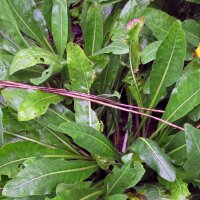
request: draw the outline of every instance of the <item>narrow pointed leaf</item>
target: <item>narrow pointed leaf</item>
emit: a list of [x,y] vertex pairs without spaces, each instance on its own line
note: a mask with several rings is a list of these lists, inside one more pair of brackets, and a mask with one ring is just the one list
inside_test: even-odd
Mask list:
[[49,14],[53,12],[52,11],[53,4],[52,0],[43,0],[42,8],[42,12],[44,16],[48,29],[51,31],[51,14]]
[[[94,162],[80,161],[72,161],[56,160],[52,160],[45,158],[35,162],[31,165],[30,165],[19,173],[18,176],[7,183],[3,190],[3,195],[11,197],[25,197],[31,195],[36,195],[51,194],[59,183],[63,183],[72,184],[85,179],[91,175],[97,168],[97,166]],[[47,182],[49,184],[43,184]]]
[[[173,90],[172,94],[162,118],[162,119],[172,122],[177,120],[184,116],[196,106],[200,103],[199,101],[200,91],[200,70],[199,70],[192,73],[188,76],[186,78],[182,78],[182,80],[180,84]],[[164,124],[160,124],[159,129],[160,129],[165,126]]]
[[3,130],[4,132],[3,123],[3,113],[1,109],[1,106],[0,109],[0,146],[2,146],[4,142],[4,135]]
[[157,104],[163,95],[164,96],[166,92],[166,87],[170,86],[175,82],[176,82],[179,77],[181,74],[185,57],[186,46],[185,41],[184,31],[182,30],[181,23],[178,21],[174,23],[166,37],[159,47],[157,52],[155,61],[153,65],[150,77],[150,107],[153,107],[157,105]]
[[66,134],[73,138],[74,142],[87,150],[91,153],[104,157],[111,158],[116,158],[117,154],[117,153],[110,141],[101,133],[99,132],[95,129],[89,126],[76,123],[72,122],[68,122],[61,124],[60,127]]
[[60,101],[63,100],[63,97],[53,94],[40,91],[33,91],[33,92],[26,96],[24,100],[21,103],[18,110],[18,119],[21,121],[27,121],[35,118],[39,116],[44,114],[47,110],[50,104],[55,104]]
[[159,147],[157,143],[152,140],[144,138],[140,138],[135,141],[135,143],[131,146],[131,150],[137,153],[143,161],[153,169],[163,178],[171,182],[173,182],[174,181],[176,177],[176,173],[175,169],[171,163],[170,159],[167,154],[166,155],[160,147]]
[[37,21],[37,17],[36,20],[34,17],[34,12],[38,12],[35,14],[40,16],[43,17],[41,12],[40,11],[36,9],[36,5],[34,1],[35,0],[25,0],[27,1],[19,0],[7,0],[7,1],[18,24],[20,30],[27,34],[30,37],[34,39],[43,47],[51,50],[51,48],[49,44],[45,38],[44,34],[45,33],[41,31],[41,26],[40,28]]
[[196,129],[192,126],[188,124],[186,124],[185,127],[185,134],[187,153],[187,160],[184,166],[184,170],[185,169],[187,173],[187,177],[189,180],[193,180],[199,176],[200,174],[199,165],[200,167],[200,130]]
[[92,3],[88,9],[87,14],[86,24],[84,37],[85,41],[85,50],[87,55],[92,55],[98,50],[101,48],[103,40],[103,20],[101,12],[101,9],[98,3]]
[[52,31],[53,36],[57,51],[60,56],[62,56],[66,47],[66,45],[68,38],[68,8],[67,1],[63,0],[53,0],[52,15],[51,21]]
[[78,156],[60,149],[50,149],[32,142],[26,141],[22,141],[24,142],[19,142],[11,143],[4,145],[0,150],[0,158],[1,156],[0,165],[0,174],[8,175],[10,177],[14,177],[17,173],[20,170],[19,165],[23,163],[25,160],[34,159],[41,157],[56,159],[61,158],[70,159],[74,159]]

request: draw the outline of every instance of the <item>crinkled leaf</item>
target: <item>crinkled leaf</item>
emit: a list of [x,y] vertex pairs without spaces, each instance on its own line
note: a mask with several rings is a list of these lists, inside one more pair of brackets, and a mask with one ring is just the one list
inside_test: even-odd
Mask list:
[[185,56],[186,47],[185,40],[184,32],[182,29],[181,24],[178,20],[172,26],[163,42],[161,44],[157,51],[156,58],[153,65],[150,77],[150,107],[152,107],[156,106],[160,99],[165,95],[166,91],[166,87],[170,86],[171,85],[175,82],[176,82],[179,77],[181,74],[183,67]]
[[145,64],[152,61],[156,58],[156,54],[159,47],[161,43],[161,41],[157,41],[153,42],[149,45],[143,49],[141,56],[141,60],[142,64]]
[[102,49],[101,49],[96,52],[95,51],[95,55],[103,54],[108,53],[112,53],[117,55],[126,54],[130,51],[129,50],[128,46],[124,43],[120,41],[117,40],[113,42],[107,46]]
[[60,149],[51,149],[37,144],[32,142],[26,141],[22,141],[24,142],[16,142],[7,144],[3,146],[0,150],[0,158],[1,156],[0,165],[0,174],[8,175],[10,177],[15,177],[20,168],[19,167],[20,163],[21,164],[26,160],[32,159],[36,159],[40,157],[56,159],[61,158],[69,159],[73,159],[77,156],[73,154]]
[[117,153],[112,144],[103,134],[99,132],[95,129],[91,127],[86,125],[80,124],[73,122],[68,122],[61,124],[60,127],[63,131],[73,139],[75,143],[76,143],[87,150],[91,153],[104,157],[109,158],[115,158],[117,157]]
[[185,127],[185,134],[187,153],[187,160],[184,166],[185,171],[186,169],[187,177],[190,181],[191,180],[199,176],[200,172],[199,168],[200,164],[200,130],[196,129],[192,126],[188,124],[186,124]]
[[85,51],[87,55],[92,55],[98,50],[101,48],[103,40],[103,20],[100,6],[99,4],[95,2],[90,5],[87,12],[86,20],[86,24],[84,37],[85,43]]
[[63,100],[63,97],[53,94],[40,91],[33,91],[33,92],[26,96],[24,100],[21,103],[18,109],[18,119],[21,121],[27,121],[35,118],[39,116],[44,114],[47,110],[50,104],[55,104],[60,101]]
[[166,153],[159,147],[157,143],[152,140],[144,138],[138,138],[135,142],[131,147],[131,150],[137,153],[140,157],[147,165],[153,169],[163,178],[171,182],[172,182],[175,180],[176,176],[176,172],[174,167],[171,163],[170,159]]
[[[76,161],[54,160],[45,158],[34,162],[19,173],[16,178],[15,178],[10,181],[9,180],[3,190],[3,195],[11,197],[25,197],[31,195],[36,195],[51,194],[59,183],[66,183],[70,184],[78,182],[83,180],[90,176],[97,169],[97,165],[93,162],[81,161]],[[47,182],[49,184],[43,184]]]
[[62,56],[66,47],[66,45],[68,38],[68,8],[67,1],[63,0],[51,0],[53,1],[52,12],[51,24],[52,28],[52,32],[57,51],[60,56]]

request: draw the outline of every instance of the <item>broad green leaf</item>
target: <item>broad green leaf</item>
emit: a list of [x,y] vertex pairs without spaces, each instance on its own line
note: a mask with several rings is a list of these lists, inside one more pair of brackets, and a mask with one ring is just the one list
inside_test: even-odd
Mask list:
[[0,165],[0,174],[9,175],[7,176],[12,177],[16,176],[17,172],[20,170],[19,165],[23,163],[25,160],[36,159],[40,157],[56,159],[60,158],[69,159],[74,159],[78,158],[77,155],[70,153],[60,149],[50,149],[32,142],[26,141],[22,141],[24,142],[16,142],[7,144],[3,146],[0,150],[0,158],[1,156]]
[[1,106],[0,109],[0,146],[2,146],[4,142],[4,135],[3,130],[4,132],[3,121],[3,113],[1,109]]
[[8,5],[7,0],[1,0],[0,3],[0,35],[9,41],[17,50],[27,47],[27,43],[23,37],[19,29],[16,21]]
[[43,64],[51,66],[49,68],[49,69],[44,70],[42,76],[42,78],[45,74],[45,77],[43,81],[40,81],[40,83],[47,79],[49,76],[59,72],[62,70],[62,64],[64,64],[61,58],[53,54],[48,51],[47,50],[36,47],[30,47],[32,48],[20,50],[15,56],[10,67],[10,71],[9,69],[10,75],[11,75],[20,70],[26,69],[36,65],[39,64]]
[[[171,96],[162,118],[163,119],[167,121],[173,122],[179,119],[184,116],[196,106],[199,104],[200,88],[200,70],[199,70],[192,73],[188,76],[185,78],[183,75],[182,80],[180,84],[176,87],[174,89]],[[159,130],[165,126],[164,124],[160,124],[159,128],[157,129]]]
[[52,15],[51,21],[52,31],[53,36],[57,51],[60,56],[62,56],[66,47],[66,45],[68,38],[68,6],[66,1],[64,0],[53,0]]
[[135,142],[131,147],[131,150],[137,153],[140,157],[146,164],[157,172],[159,176],[171,182],[173,182],[174,181],[176,177],[176,173],[175,169],[171,163],[170,159],[166,153],[159,147],[157,143],[152,140],[144,138],[138,138]]
[[63,97],[53,94],[40,91],[34,91],[25,97],[25,98],[21,103],[18,109],[18,117],[19,121],[27,121],[35,118],[44,114],[47,110],[50,104],[55,104],[60,101],[63,100]]
[[196,47],[196,45],[197,47],[200,40],[200,34],[199,36],[200,30],[200,24],[194,20],[190,19],[189,19],[182,22],[182,26],[185,32],[187,42],[191,44]]
[[141,60],[142,64],[145,64],[152,61],[156,58],[156,54],[159,47],[161,43],[161,41],[157,41],[153,42],[144,49],[143,50],[141,54]]
[[117,194],[109,196],[108,196],[103,199],[104,200],[126,200],[127,198],[127,196],[123,194]]
[[48,29],[51,31],[51,17],[52,17],[50,13],[52,13],[52,10],[53,4],[52,0],[43,0],[42,3],[42,12],[44,16]]
[[185,57],[186,46],[185,41],[184,31],[182,30],[181,23],[178,21],[173,24],[173,25],[169,31],[169,32],[164,40],[161,44],[157,51],[156,58],[153,65],[150,77],[150,106],[148,107],[155,107],[161,98],[162,97],[166,94],[166,92],[165,88],[172,85],[173,83],[177,81],[177,80],[181,74]]
[[148,8],[144,10],[141,15],[145,17],[145,24],[152,30],[154,35],[155,35],[158,40],[163,40],[168,33],[168,32],[173,24],[174,24],[176,20],[175,18],[160,10],[152,8]]
[[[91,62],[86,56],[83,51],[77,44],[69,43],[68,42],[67,49],[67,64],[69,72],[69,76],[71,80],[71,87],[70,85],[71,90],[73,90],[85,93],[90,93],[91,84],[93,83],[94,79],[94,73],[93,66]],[[98,130],[100,129],[100,125],[96,114],[91,108],[91,103],[88,101],[81,100],[75,99],[74,101],[74,105],[76,122],[77,122],[89,125],[96,128]]]
[[95,2],[90,5],[87,12],[86,21],[86,25],[84,35],[85,47],[85,51],[87,55],[92,55],[98,50],[101,48],[103,40],[103,20],[100,6],[99,4]]
[[183,132],[179,132],[177,133],[176,133],[165,149],[166,150],[168,155],[172,158],[173,162],[174,162],[179,165],[184,163],[187,157],[186,145],[185,140],[185,133]]
[[169,191],[170,195],[170,200],[179,200],[177,199],[183,200],[187,200],[190,195],[189,189],[188,188],[188,184],[181,179],[182,178],[177,178],[176,181],[172,182],[169,182],[163,179],[159,178],[159,182],[165,187],[165,189]]
[[75,143],[89,151],[89,152],[103,157],[110,158],[115,158],[117,157],[117,153],[112,144],[103,134],[99,132],[95,129],[89,126],[72,122],[67,122],[62,124],[61,123],[60,127],[63,131],[73,139]]
[[114,168],[111,174],[110,174],[106,177],[105,182],[104,190],[105,190],[107,195],[117,194],[122,193],[127,189],[136,185],[141,179],[144,174],[145,170],[144,169],[140,163],[135,163],[137,164],[133,167],[131,166],[131,162],[124,164],[121,168],[115,167]]
[[[7,183],[3,190],[3,195],[11,197],[25,197],[31,195],[36,195],[51,194],[59,183],[66,183],[70,184],[78,182],[83,180],[87,178],[97,169],[97,165],[93,162],[81,161],[65,161],[60,159],[58,160],[53,160],[45,158],[35,162],[27,167],[18,174],[18,176]],[[47,182],[49,184],[43,184]]]
[[[19,0],[7,0],[8,3],[16,20],[20,30],[25,33],[30,37],[36,40],[42,47],[53,51],[50,45],[46,39],[44,35],[44,32],[41,31],[41,26],[40,28],[37,21],[37,17],[39,16],[43,18],[42,13],[38,10],[36,9],[36,5],[34,1],[35,0],[25,0],[27,1]],[[36,18],[34,18],[34,15],[36,15]]]
[[196,129],[192,126],[188,124],[186,124],[185,127],[185,134],[187,153],[187,160],[184,166],[184,170],[185,169],[187,174],[187,178],[190,180],[192,180],[198,177],[200,173],[199,167],[200,165],[200,130]]
[[128,46],[124,43],[120,41],[117,41],[117,40],[113,42],[107,46],[102,49],[99,50],[95,52],[95,55],[103,54],[108,53],[112,53],[116,55],[126,54],[130,51],[129,50]]
[[86,188],[88,189],[71,189],[67,190],[64,192],[58,193],[58,196],[61,197],[62,200],[70,199],[77,200],[96,200],[102,193],[102,191],[98,189]]

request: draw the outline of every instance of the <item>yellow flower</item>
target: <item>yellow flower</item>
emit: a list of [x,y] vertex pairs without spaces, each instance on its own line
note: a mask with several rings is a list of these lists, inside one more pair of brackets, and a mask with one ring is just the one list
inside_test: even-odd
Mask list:
[[199,45],[195,51],[195,53],[193,55],[196,57],[200,58],[200,42]]

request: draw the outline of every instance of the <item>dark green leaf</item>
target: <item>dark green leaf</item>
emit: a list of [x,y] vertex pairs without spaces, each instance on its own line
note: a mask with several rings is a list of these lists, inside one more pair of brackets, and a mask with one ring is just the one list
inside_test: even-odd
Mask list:
[[135,143],[131,146],[131,150],[139,154],[140,158],[148,165],[153,169],[163,178],[171,182],[173,182],[174,181],[176,177],[176,173],[175,169],[172,164],[171,165],[170,159],[167,154],[166,155],[160,147],[159,147],[157,143],[152,140],[143,138],[140,138],[135,141]]
[[49,30],[51,31],[51,17],[52,17],[50,13],[52,13],[52,10],[53,4],[52,0],[43,0],[42,3],[42,10],[46,23]]
[[7,144],[3,146],[0,150],[0,155],[1,159],[0,162],[0,174],[8,175],[10,177],[14,177],[20,169],[19,166],[21,164],[26,160],[36,159],[37,158],[42,157],[56,159],[61,158],[70,159],[74,159],[78,158],[77,155],[70,153],[60,149],[50,149],[32,142],[26,141],[22,142],[16,142]]
[[63,100],[63,97],[53,94],[40,91],[33,91],[25,97],[25,98],[21,103],[18,109],[18,117],[19,121],[27,121],[35,118],[44,114],[47,110],[50,104],[55,104],[60,101]]
[[[70,184],[78,182],[83,180],[90,176],[97,168],[97,166],[94,162],[80,161],[72,161],[56,160],[52,160],[45,158],[35,162],[27,167],[18,174],[18,176],[7,183],[3,190],[3,195],[11,197],[23,197],[31,195],[51,194],[59,183],[66,183]],[[43,184],[47,182],[49,184]]]
[[196,122],[200,120],[200,105],[199,105],[197,106],[193,109],[193,110],[188,113],[188,117],[192,120]]
[[187,1],[198,4],[200,4],[200,1],[198,0],[185,0]]
[[185,127],[185,134],[187,153],[187,160],[184,166],[185,171],[186,170],[188,179],[191,180],[199,176],[200,172],[199,168],[200,164],[200,130],[196,129],[192,126],[188,124],[186,124]]
[[89,126],[76,123],[72,122],[67,122],[60,125],[60,126],[66,134],[73,138],[74,142],[76,143],[87,150],[91,153],[104,157],[109,158],[115,158],[117,157],[117,153],[110,141],[101,133],[99,132],[95,129]]
[[117,194],[109,196],[108,196],[103,199],[105,200],[126,200],[127,198],[127,196],[123,194]]
[[98,3],[95,2],[90,5],[87,12],[86,23],[84,38],[85,40],[85,50],[87,55],[92,55],[98,50],[101,48],[103,40],[103,21],[101,11],[101,9]]
[[166,93],[166,92],[165,88],[171,85],[175,82],[176,82],[179,77],[181,74],[183,67],[185,56],[186,47],[185,40],[184,32],[182,29],[181,24],[178,20],[171,28],[169,32],[164,40],[159,47],[157,52],[155,61],[153,65],[150,77],[150,107],[152,107],[156,106],[159,101]]
[[63,0],[53,0],[52,15],[51,22],[52,28],[52,32],[54,39],[55,44],[59,55],[62,56],[66,47],[66,45],[68,38],[68,10],[67,1]]

